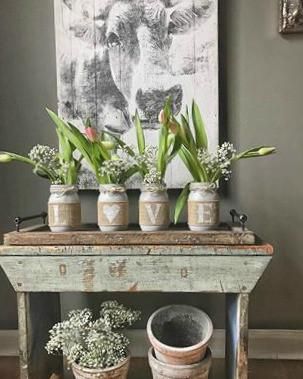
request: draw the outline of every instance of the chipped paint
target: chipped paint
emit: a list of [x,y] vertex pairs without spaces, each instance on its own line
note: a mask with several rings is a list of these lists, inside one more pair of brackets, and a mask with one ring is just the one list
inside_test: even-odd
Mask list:
[[59,271],[61,276],[65,276],[66,275],[67,269],[65,264],[60,264],[59,267]]
[[181,278],[187,278],[188,276],[188,269],[186,267],[182,267],[184,268],[181,268]]
[[94,261],[90,259],[88,259],[83,262],[84,267],[83,270],[83,278],[84,290],[87,292],[92,292],[94,289],[94,282],[95,274]]
[[109,272],[112,277],[122,278],[127,272],[126,267],[126,259],[123,260],[117,260],[117,261],[110,264],[109,268]]
[[139,282],[135,282],[128,290],[130,292],[137,292],[138,290],[138,286]]

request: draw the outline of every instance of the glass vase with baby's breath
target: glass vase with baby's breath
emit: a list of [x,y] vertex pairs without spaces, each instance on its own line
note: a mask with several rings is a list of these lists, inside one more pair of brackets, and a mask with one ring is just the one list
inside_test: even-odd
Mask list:
[[100,194],[98,200],[98,223],[100,230],[105,232],[123,230],[127,228],[128,224],[128,197],[126,192],[125,183],[137,170],[134,163],[130,161],[130,155],[125,153],[123,142],[108,133],[102,132],[98,132],[91,124],[88,118],[83,126],[83,133],[76,127],[70,123],[64,122],[60,124],[60,130],[62,133],[79,152],[94,173],[99,184]]
[[190,229],[194,231],[203,231],[216,228],[220,221],[219,211],[220,199],[217,189],[221,179],[227,181],[231,178],[231,170],[233,163],[239,160],[244,159],[267,156],[276,152],[276,147],[262,146],[255,147],[241,153],[237,152],[231,143],[225,142],[213,152],[209,151],[207,133],[203,121],[200,110],[194,100],[192,104],[191,118],[187,109],[185,116],[181,114],[181,119],[180,123],[174,119],[178,132],[178,136],[181,145],[178,152],[181,159],[193,178],[193,182],[187,184],[182,191],[177,201],[175,209],[175,223],[177,223],[184,207],[187,202],[188,208],[188,224]]
[[145,137],[138,114],[137,112],[135,118],[135,123],[137,138],[138,152],[132,154],[136,164],[137,170],[141,175],[143,181],[139,203],[139,224],[142,230],[150,232],[167,229],[170,223],[170,204],[165,181],[165,177],[168,165],[177,154],[179,146],[179,142],[172,130],[170,122],[172,117],[171,100],[168,98],[159,116],[159,122],[160,126],[159,133],[158,145],[154,147],[146,145]]
[[139,222],[140,226],[143,231],[156,231],[166,229],[170,223],[170,204],[166,186],[162,176],[157,167],[157,160],[158,148],[148,146],[143,153],[138,155],[137,158],[138,165],[145,167],[147,171],[144,177],[139,200]]
[[107,184],[100,184],[100,194],[98,200],[98,223],[101,231],[115,231],[128,229],[127,228],[129,221],[129,203],[125,185],[126,180],[130,177],[129,173],[134,173],[133,166],[127,155],[121,151],[117,154],[113,154],[109,160],[104,161],[100,169],[102,175],[107,178]]
[[35,174],[50,181],[50,195],[48,203],[48,220],[49,226],[52,232],[59,232],[73,230],[79,228],[81,224],[81,209],[80,200],[78,194],[77,179],[81,165],[82,155],[78,159],[74,155],[75,149],[72,145],[59,130],[58,124],[64,121],[52,112],[48,112],[55,124],[59,145],[59,150],[43,145],[37,145],[33,147],[27,156],[24,156],[8,152],[0,152],[0,163],[7,163],[15,161],[21,162],[31,166]]

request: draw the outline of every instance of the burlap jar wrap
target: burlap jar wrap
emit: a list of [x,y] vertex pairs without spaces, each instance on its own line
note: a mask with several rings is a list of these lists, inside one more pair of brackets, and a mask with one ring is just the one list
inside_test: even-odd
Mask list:
[[112,202],[102,202],[98,201],[98,225],[107,226],[128,226],[128,201]]
[[219,224],[219,201],[188,201],[188,224],[194,226],[199,226],[206,227]]
[[49,226],[52,227],[69,226],[74,228],[80,226],[81,222],[81,207],[79,203],[48,203],[48,216]]
[[140,225],[157,226],[165,225],[169,225],[170,221],[170,216],[169,202],[159,202],[139,201],[139,221]]

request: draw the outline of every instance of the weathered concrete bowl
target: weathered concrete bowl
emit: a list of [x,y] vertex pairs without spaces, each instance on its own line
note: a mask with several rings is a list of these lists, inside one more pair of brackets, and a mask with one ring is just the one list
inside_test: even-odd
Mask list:
[[201,361],[204,357],[211,337],[213,332],[213,326],[211,321],[207,314],[201,310],[192,306],[182,305],[171,305],[159,309],[150,316],[147,325],[147,333],[150,341],[155,351],[155,355],[158,360],[162,362],[174,365],[190,365]]
[[211,365],[211,353],[209,349],[207,350],[205,358],[200,362],[190,365],[173,365],[161,362],[156,359],[153,347],[149,351],[148,356],[149,364],[151,368],[153,376],[153,379],[208,379],[210,369]]
[[72,366],[72,370],[75,378],[78,379],[127,379],[128,372],[130,363],[130,355],[126,359],[117,365],[106,369],[90,369],[81,367],[73,362]]

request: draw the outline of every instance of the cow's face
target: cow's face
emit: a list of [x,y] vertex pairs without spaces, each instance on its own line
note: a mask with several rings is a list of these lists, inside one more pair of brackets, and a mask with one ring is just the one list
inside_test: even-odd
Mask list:
[[174,112],[178,112],[181,108],[184,92],[188,86],[188,80],[192,84],[190,76],[195,73],[194,51],[188,48],[188,37],[187,32],[194,32],[196,24],[209,13],[211,1],[207,0],[135,0],[130,2],[124,1],[116,1],[109,12],[107,26],[106,37],[109,53],[111,72],[116,85],[127,100],[129,105],[129,111],[132,116],[137,108],[140,116],[149,128],[157,126],[157,117],[166,98],[172,97]]
[[[172,97],[175,114],[181,109],[183,97],[192,98],[193,76],[196,71],[195,43],[200,36],[195,36],[195,31],[200,21],[210,13],[212,0],[94,0],[63,0],[67,6],[66,10],[72,14],[68,17],[70,30],[77,39],[78,52],[72,62],[74,87],[75,92],[69,97],[74,98],[73,113],[84,118],[89,116],[96,119],[96,124],[121,134],[127,131],[131,126],[131,117],[137,109],[145,127],[158,127],[157,116],[167,98]],[[190,39],[187,33],[193,33]]]

